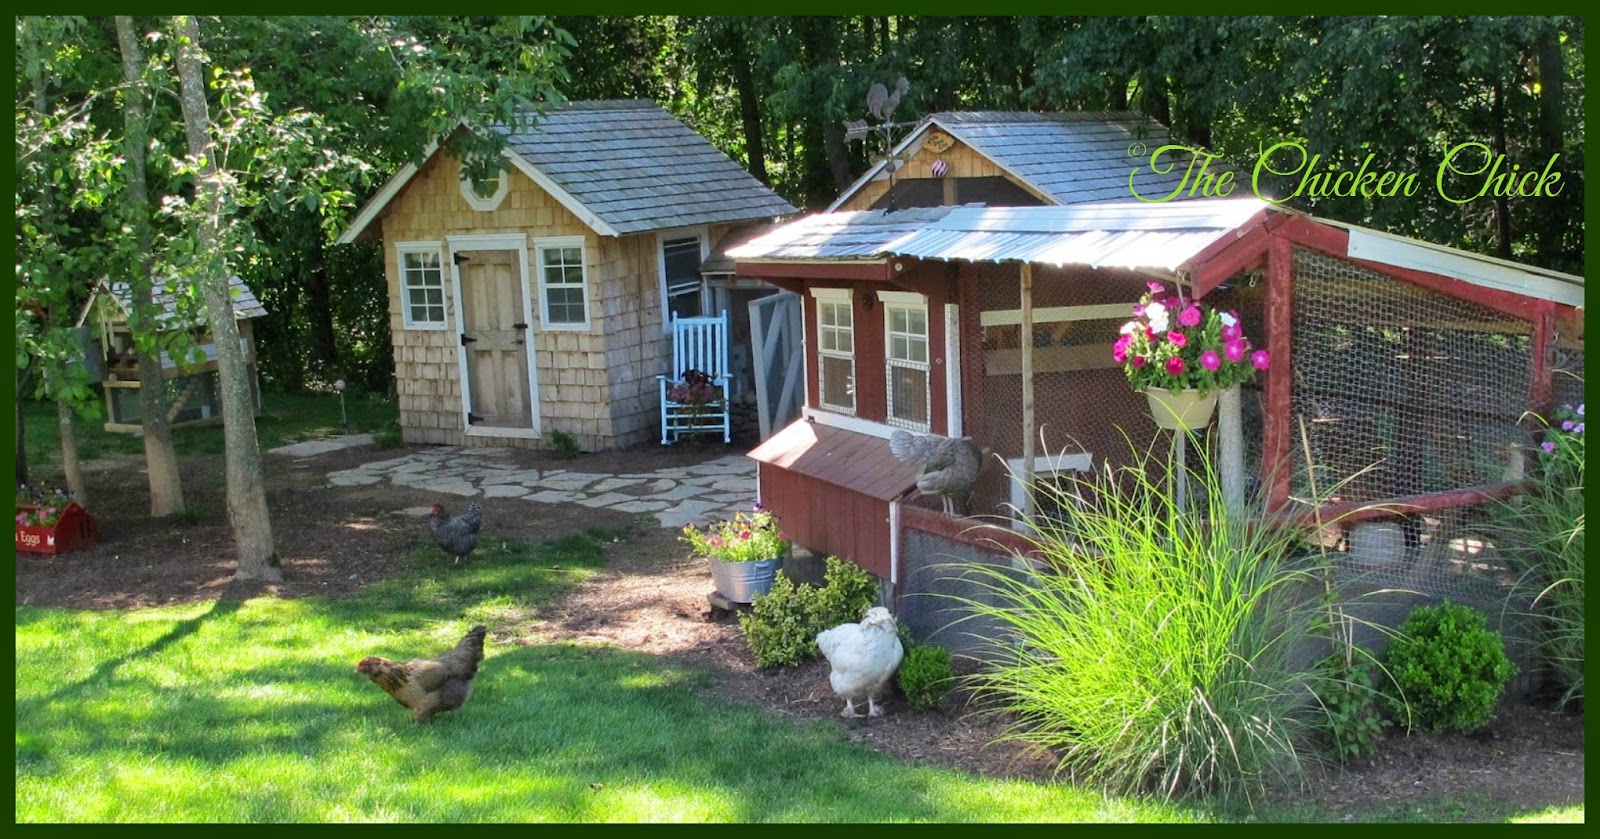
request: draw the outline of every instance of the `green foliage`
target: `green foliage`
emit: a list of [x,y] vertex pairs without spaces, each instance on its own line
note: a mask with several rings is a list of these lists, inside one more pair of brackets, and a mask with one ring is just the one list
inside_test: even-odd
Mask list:
[[1389,721],[1384,719],[1379,704],[1380,693],[1375,690],[1371,672],[1367,667],[1355,665],[1345,654],[1330,657],[1320,665],[1321,677],[1315,683],[1318,690],[1317,698],[1325,714],[1317,717],[1318,727],[1322,729],[1328,754],[1340,764],[1375,754]]
[[936,645],[917,645],[906,648],[906,653],[897,673],[897,684],[913,708],[920,710],[936,709],[954,684],[950,652]]
[[1210,795],[1222,800],[1251,800],[1277,782],[1292,782],[1302,774],[1302,744],[1308,731],[1306,686],[1317,677],[1294,666],[1291,651],[1320,627],[1321,604],[1303,595],[1315,578],[1291,556],[1298,537],[1290,528],[1260,527],[1265,515],[1258,502],[1230,511],[1219,475],[1206,459],[1189,473],[1189,506],[1180,506],[1165,479],[1176,464],[1136,453],[1129,464],[1041,490],[1062,519],[1037,519],[1034,541],[1044,565],[1032,575],[985,564],[962,565],[961,573],[981,589],[974,597],[956,597],[972,615],[999,626],[993,637],[998,665],[974,676],[976,690],[1019,718],[1009,737],[1054,754],[1063,770],[1121,793],[1144,791],[1167,797]]
[[373,444],[376,449],[391,449],[400,447],[403,443],[403,437],[398,421],[394,421],[373,433]]
[[815,638],[820,632],[840,624],[858,621],[877,596],[877,584],[871,576],[852,563],[829,556],[826,560],[825,584],[821,587],[795,583],[781,571],[768,594],[757,597],[750,612],[740,615],[740,626],[760,668],[792,666],[820,655]]
[[1538,627],[1535,650],[1562,689],[1560,705],[1583,701],[1584,694],[1585,630],[1585,446],[1583,404],[1575,409],[1566,405],[1557,414],[1538,453],[1539,481],[1529,493],[1494,505],[1494,541],[1521,572],[1512,610],[1529,612]]
[[559,430],[551,430],[547,447],[554,456],[565,459],[573,459],[582,454],[582,449],[576,438],[569,433]]
[[1386,651],[1386,668],[1398,693],[1389,695],[1389,704],[1407,726],[1431,732],[1459,733],[1473,731],[1488,722],[1515,667],[1506,656],[1501,637],[1490,629],[1483,613],[1469,606],[1447,603],[1413,609]]

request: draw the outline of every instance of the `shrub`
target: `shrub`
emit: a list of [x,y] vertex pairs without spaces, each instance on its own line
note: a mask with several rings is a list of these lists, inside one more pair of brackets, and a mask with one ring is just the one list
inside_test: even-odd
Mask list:
[[[1298,535],[1290,529],[1254,525],[1265,516],[1258,501],[1230,513],[1219,475],[1203,455],[1190,473],[1188,506],[1180,505],[1163,476],[1178,465],[1135,453],[1128,465],[1038,488],[1060,511],[1061,520],[1035,519],[1034,545],[1046,563],[1033,576],[982,564],[963,566],[967,578],[981,585],[978,598],[957,597],[971,615],[1005,627],[995,646],[1002,662],[972,678],[978,693],[1020,720],[1006,735],[1054,755],[1063,770],[1117,793],[1152,791],[1166,798],[1204,793],[1225,800],[1249,799],[1273,784],[1302,777],[1301,744],[1309,731],[1307,684],[1317,677],[1291,666],[1291,648],[1325,625],[1317,598],[1304,596],[1316,579],[1292,560]],[[1092,497],[1093,503],[1075,503],[1080,495]]]
[[1513,607],[1519,611],[1530,605],[1537,627],[1536,652],[1563,690],[1559,703],[1581,702],[1584,695],[1585,596],[1584,587],[1584,470],[1585,458],[1583,405],[1562,408],[1536,456],[1541,480],[1529,494],[1495,504],[1494,542],[1522,573],[1516,596],[1525,600]]
[[573,459],[582,454],[582,449],[576,438],[569,433],[558,430],[551,430],[548,445],[549,450],[557,457],[565,459]]
[[1408,725],[1432,732],[1466,732],[1479,728],[1489,720],[1508,680],[1516,670],[1505,655],[1502,639],[1488,627],[1486,616],[1471,607],[1446,602],[1440,605],[1419,607],[1411,612],[1386,651],[1387,670],[1399,695],[1389,695],[1389,704]]
[[750,612],[740,615],[740,626],[759,667],[792,666],[820,655],[815,639],[817,634],[836,625],[859,620],[876,597],[877,585],[871,576],[851,563],[830,557],[826,559],[825,585],[821,587],[794,583],[781,571],[768,594],[757,596]]
[[897,673],[897,683],[912,707],[922,711],[938,707],[954,683],[950,652],[936,645],[917,645],[909,647]]
[[1316,681],[1317,697],[1324,713],[1315,717],[1325,737],[1328,754],[1340,764],[1377,753],[1387,720],[1383,718],[1378,701],[1380,694],[1374,687],[1370,669],[1356,665],[1344,655],[1335,655],[1324,661],[1320,668],[1322,677]]
[[402,445],[403,441],[402,433],[398,420],[393,420],[386,424],[383,428],[373,433],[373,444],[376,449],[389,449],[396,448]]

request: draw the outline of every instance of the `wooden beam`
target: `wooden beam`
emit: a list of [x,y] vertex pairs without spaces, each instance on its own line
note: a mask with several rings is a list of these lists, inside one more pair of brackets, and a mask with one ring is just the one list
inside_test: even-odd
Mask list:
[[1534,322],[1530,376],[1531,383],[1528,401],[1528,410],[1542,416],[1548,416],[1552,406],[1554,386],[1553,373],[1550,362],[1554,329],[1554,304],[1544,300],[1545,306]]
[[1239,271],[1254,267],[1264,259],[1269,237],[1266,211],[1262,211],[1235,229],[1234,233],[1208,246],[1189,261],[1189,274],[1193,296],[1201,298]]
[[[1033,309],[1033,323],[1045,323],[1102,320],[1123,320],[1132,318],[1133,303],[1105,304],[1053,307]],[[1016,325],[1021,323],[1021,309],[1015,310],[992,310],[981,313],[980,323],[983,327]]]
[[885,281],[894,275],[892,267],[885,261],[846,262],[810,261],[780,262],[757,262],[737,261],[736,274],[760,279],[779,278],[830,280],[856,280]]
[[1292,434],[1292,361],[1291,354],[1293,321],[1292,272],[1292,241],[1283,235],[1272,235],[1268,250],[1265,316],[1271,362],[1266,374],[1263,428],[1262,478],[1267,488],[1267,508],[1269,512],[1279,510],[1289,498]]
[[[1034,352],[1033,375],[1120,367],[1105,345],[1082,345],[1078,346],[1037,348]],[[985,373],[989,376],[1018,375],[1022,373],[1023,349],[1002,349],[983,351]]]
[[1035,411],[1033,379],[1034,344],[1033,325],[1033,272],[1031,263],[1023,263],[1020,267],[1020,372],[1022,379],[1022,445],[1024,494],[1023,513],[1024,521],[1031,521],[1033,510]]
[[1273,519],[1280,524],[1308,526],[1316,522],[1340,525],[1350,522],[1424,513],[1475,505],[1498,499],[1509,498],[1529,490],[1530,483],[1517,481],[1487,484],[1453,490],[1424,493],[1370,502],[1339,502],[1323,505],[1319,508],[1305,507],[1281,510]]

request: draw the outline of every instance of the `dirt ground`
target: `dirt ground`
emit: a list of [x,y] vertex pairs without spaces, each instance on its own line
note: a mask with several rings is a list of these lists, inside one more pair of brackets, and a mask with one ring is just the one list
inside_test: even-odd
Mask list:
[[[714,617],[708,606],[709,576],[703,564],[687,558],[674,532],[656,526],[654,519],[569,504],[535,504],[517,499],[486,499],[485,535],[540,540],[593,527],[628,528],[638,536],[611,546],[607,570],[554,606],[540,622],[496,632],[497,637],[528,645],[556,641],[609,644],[707,667],[722,674],[716,689],[723,698],[761,705],[779,714],[802,720],[836,719],[841,706],[829,688],[825,662],[771,671],[757,670],[734,620]],[[187,470],[185,491],[202,513],[195,523],[157,522],[147,518],[140,461],[133,459],[89,463],[88,486],[103,542],[88,550],[54,558],[19,555],[16,569],[17,603],[99,609],[128,608],[211,599],[228,590],[233,564],[223,502],[221,468]],[[1308,798],[1334,818],[1444,796],[1507,802],[1527,811],[1584,801],[1583,716],[1522,704],[1507,704],[1486,731],[1470,737],[1391,736],[1377,757],[1341,771],[1313,771]],[[423,539],[423,520],[398,513],[439,499],[423,491],[389,485],[326,487],[326,473],[412,450],[378,451],[359,449],[304,459],[267,457],[269,500],[286,582],[265,588],[280,597],[345,596],[393,571],[396,558]],[[955,694],[936,712],[914,712],[899,698],[889,700],[884,717],[852,722],[844,731],[848,738],[890,755],[992,776],[1050,780],[1054,763],[1011,744],[993,744],[1008,721],[977,711]],[[719,445],[687,450],[651,446],[557,462],[542,452],[517,452],[523,465],[636,473],[726,455]]]

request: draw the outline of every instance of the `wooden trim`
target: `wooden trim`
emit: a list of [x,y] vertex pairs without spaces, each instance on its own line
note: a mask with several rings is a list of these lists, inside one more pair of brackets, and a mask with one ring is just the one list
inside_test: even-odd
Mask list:
[[1209,247],[1190,262],[1190,285],[1193,296],[1198,299],[1202,298],[1238,272],[1258,267],[1265,259],[1270,237],[1266,224],[1252,221],[1257,225],[1230,241],[1225,241],[1226,248],[1212,252],[1215,245]]
[[[1043,323],[1131,319],[1134,303],[1102,304],[1041,308],[1033,310],[1033,324]],[[1021,309],[1013,310],[991,310],[980,313],[980,323],[981,327],[1021,325]]]
[[498,209],[509,192],[509,183],[511,179],[511,172],[503,166],[498,172],[498,186],[494,194],[487,198],[478,195],[471,180],[467,178],[458,178],[462,197],[473,210],[480,212],[492,212]]
[[819,287],[813,286],[808,289],[809,295],[816,299],[831,302],[851,302],[853,294],[853,289],[836,287]]
[[[464,234],[448,236],[445,263],[451,278],[455,327],[458,335],[465,333],[460,277],[454,259],[458,250],[499,250],[515,252],[520,273],[519,286],[524,322],[534,324],[532,295],[540,293],[529,272],[528,238],[525,233],[511,234]],[[539,375],[534,340],[529,340],[524,347],[527,363],[530,406],[530,427],[526,430],[533,439],[542,436],[542,419],[540,407]],[[469,383],[466,345],[462,344],[456,347],[461,395],[459,401],[461,427],[466,436],[476,436],[469,421],[471,394]],[[587,267],[585,263],[585,299],[588,300]],[[542,319],[537,323],[541,331],[547,327]],[[492,436],[519,437],[524,435],[483,435]]]
[[937,511],[912,505],[903,505],[900,511],[899,527],[903,530],[909,529],[923,532],[1001,554],[1020,554],[1028,557],[1038,553],[1037,546],[1027,537],[1014,531],[990,523],[976,523],[973,519],[948,517]]
[[[664,335],[670,335],[672,330],[664,249],[666,239],[671,238],[678,239],[697,238],[700,246],[700,257],[702,265],[709,256],[711,247],[708,225],[700,225],[683,228],[674,228],[656,231],[654,239],[661,316]],[[707,282],[701,273],[701,312],[703,317],[707,312],[706,290]]]
[[614,227],[602,220],[525,158],[511,149],[506,149],[504,155],[514,166],[568,210],[576,217],[600,235],[617,237],[623,235]]
[[1532,341],[1532,353],[1530,375],[1531,383],[1527,410],[1546,417],[1552,406],[1554,388],[1553,371],[1549,363],[1552,340],[1555,330],[1554,303],[1547,302],[1535,320]]
[[1292,264],[1292,240],[1285,235],[1273,234],[1268,251],[1265,314],[1268,336],[1268,349],[1271,359],[1264,388],[1266,401],[1263,419],[1263,448],[1261,464],[1262,475],[1267,484],[1267,510],[1276,511],[1286,503],[1289,495],[1292,436],[1292,360],[1291,356],[1293,319]]
[[[592,332],[594,317],[594,301],[587,243],[587,237],[582,236],[534,237],[532,244],[535,282],[527,284],[535,289],[539,299],[539,323],[541,330],[549,332]],[[580,250],[580,262],[583,272],[584,319],[582,323],[552,323],[549,317],[548,300],[546,295],[543,250],[548,249],[565,249],[575,247]]]
[[808,406],[801,412],[804,420],[844,430],[885,439],[889,439],[895,429],[887,425],[823,409],[819,409]]
[[[1033,374],[1069,372],[1120,367],[1106,347],[1101,345],[1081,345],[1077,346],[1034,348]],[[1022,349],[987,350],[983,352],[984,369],[987,376],[1018,375],[1022,373]]]
[[959,438],[963,433],[963,395],[961,389],[961,372],[963,368],[960,329],[960,304],[947,303],[943,306],[945,355],[944,384],[946,392],[946,435]]
[[831,261],[811,261],[756,262],[740,260],[735,263],[738,275],[760,278],[790,278],[812,280],[864,280],[880,282],[888,279],[894,273],[886,260],[855,262]]

